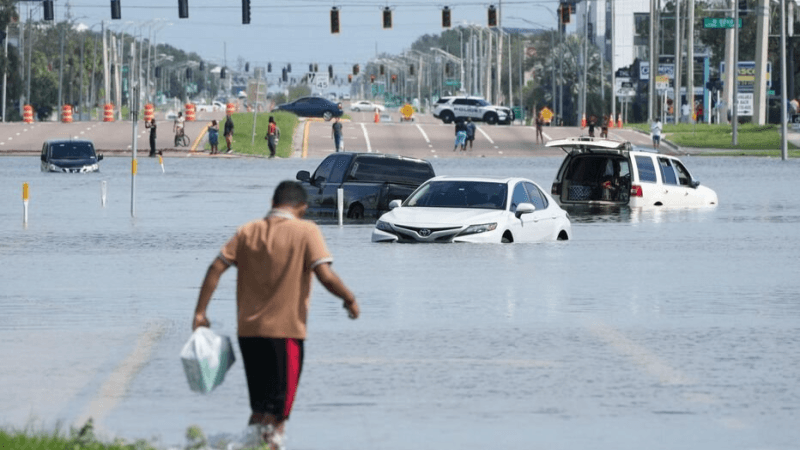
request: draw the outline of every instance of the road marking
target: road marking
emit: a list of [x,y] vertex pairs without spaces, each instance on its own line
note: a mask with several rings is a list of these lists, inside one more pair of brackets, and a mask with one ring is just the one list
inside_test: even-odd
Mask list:
[[16,135],[18,136],[22,133],[19,132],[17,132]]
[[306,120],[304,127],[302,145],[302,151],[301,156],[303,159],[307,158],[308,152],[308,141],[310,126],[310,122]]
[[86,132],[83,131],[81,131],[80,134],[82,135]]
[[431,143],[429,138],[425,132],[420,125],[421,124],[416,124],[416,126],[421,133],[428,144],[430,144]]
[[484,130],[480,127],[477,127],[476,125],[476,127],[484,136],[491,144],[495,144],[495,143]]
[[152,322],[140,336],[133,349],[126,359],[120,363],[102,386],[95,397],[81,416],[78,423],[85,423],[91,416],[97,424],[110,412],[114,409],[125,396],[125,392],[136,375],[145,365],[149,361],[153,348],[165,333],[168,327],[162,322]]
[[371,145],[366,127],[364,123],[361,123],[361,127],[365,138],[368,151],[368,153],[372,153],[372,150]]

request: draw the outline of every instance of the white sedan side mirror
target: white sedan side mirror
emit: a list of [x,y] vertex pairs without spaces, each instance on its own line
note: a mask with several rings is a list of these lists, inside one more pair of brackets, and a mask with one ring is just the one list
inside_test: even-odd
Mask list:
[[389,205],[388,205],[390,210],[392,210],[401,206],[402,202],[401,200],[397,199],[390,201]]
[[516,217],[520,219],[521,215],[526,214],[533,213],[536,209],[534,205],[526,202],[527,203],[522,203],[518,205],[515,214]]

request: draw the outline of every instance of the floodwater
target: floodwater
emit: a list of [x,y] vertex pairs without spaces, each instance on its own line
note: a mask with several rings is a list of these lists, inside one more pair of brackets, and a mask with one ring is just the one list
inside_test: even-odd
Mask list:
[[[363,318],[351,322],[337,299],[315,285],[301,386],[287,432],[290,450],[331,448],[366,449],[670,449],[797,449],[800,438],[800,189],[798,160],[683,157],[690,172],[719,194],[720,206],[702,210],[610,211],[599,216],[573,215],[572,241],[526,245],[411,245],[371,244],[369,225],[322,227],[336,261],[333,267],[358,296]],[[42,174],[35,157],[0,158],[0,355],[0,426],[53,428],[58,423],[80,426],[89,415],[107,437],[154,439],[162,447],[183,447],[186,427],[195,423],[216,440],[240,438],[250,411],[242,363],[238,360],[220,387],[206,397],[189,391],[177,354],[190,334],[191,317],[205,269],[238,225],[265,215],[275,184],[303,169],[313,170],[320,160],[204,159],[165,159],[166,173],[151,158],[139,160],[135,219],[130,217],[130,159],[107,158],[98,174]],[[548,190],[561,158],[499,159],[433,159],[437,174],[526,176]],[[213,329],[235,337],[235,269],[225,273],[209,310]],[[29,224],[22,227],[22,182],[30,183]],[[102,208],[100,183],[108,181],[108,205]]]

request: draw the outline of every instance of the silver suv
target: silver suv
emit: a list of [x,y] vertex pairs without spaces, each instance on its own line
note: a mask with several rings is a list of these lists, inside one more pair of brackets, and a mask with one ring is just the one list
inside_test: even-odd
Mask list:
[[507,108],[497,107],[492,105],[484,99],[480,97],[442,97],[436,103],[433,110],[433,117],[441,119],[445,124],[450,123],[457,119],[463,119],[468,117],[475,121],[482,121],[491,124],[503,123],[508,122],[510,118]]

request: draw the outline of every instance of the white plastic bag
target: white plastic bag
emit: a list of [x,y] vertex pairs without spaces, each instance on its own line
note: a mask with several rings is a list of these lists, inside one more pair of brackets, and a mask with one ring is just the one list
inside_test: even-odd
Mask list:
[[235,359],[230,338],[226,336],[219,336],[207,327],[198,327],[184,346],[181,352],[181,359],[190,389],[197,392],[204,393],[210,392],[223,381],[226,373],[234,363]]

